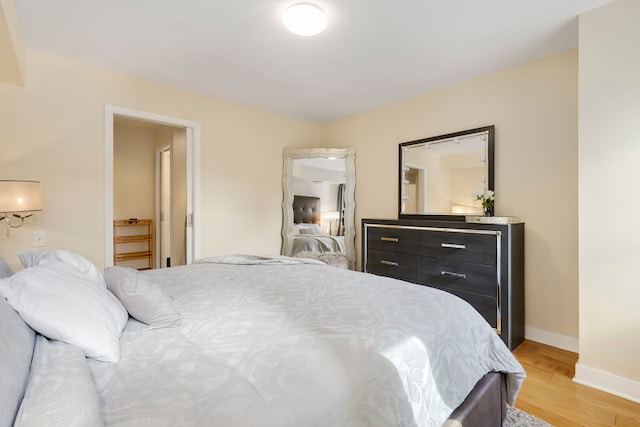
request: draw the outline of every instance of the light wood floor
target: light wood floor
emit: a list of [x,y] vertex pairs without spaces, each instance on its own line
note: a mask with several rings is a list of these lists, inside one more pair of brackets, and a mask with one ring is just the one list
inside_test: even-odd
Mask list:
[[536,416],[558,427],[565,427],[583,426],[587,427],[610,426],[619,426],[623,427],[640,426],[640,404],[576,383],[572,381],[578,356],[574,353],[531,341],[524,341],[513,353],[523,366],[527,375],[515,405],[518,408]]

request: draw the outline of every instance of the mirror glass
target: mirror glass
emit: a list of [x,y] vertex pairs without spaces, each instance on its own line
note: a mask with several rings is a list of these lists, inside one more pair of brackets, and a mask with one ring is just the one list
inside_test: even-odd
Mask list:
[[355,269],[355,203],[354,199],[355,183],[355,152],[354,148],[338,149],[312,148],[314,149],[285,149],[284,154],[283,179],[283,221],[282,234],[283,240],[281,254],[288,256],[315,258],[339,267]]
[[464,220],[464,215],[482,215],[483,211],[480,201],[475,200],[473,193],[482,190],[493,190],[494,126],[480,128],[403,143],[399,145],[399,218],[406,218],[427,215],[440,216],[444,219],[456,219]]

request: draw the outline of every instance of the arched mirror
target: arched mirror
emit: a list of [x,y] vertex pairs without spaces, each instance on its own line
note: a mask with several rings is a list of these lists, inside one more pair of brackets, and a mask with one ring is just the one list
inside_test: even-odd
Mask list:
[[283,198],[282,255],[297,257],[316,258],[338,267],[354,269],[356,257],[355,248],[355,199],[355,149],[313,148],[311,149],[285,149],[283,155]]
[[475,200],[474,193],[480,190],[493,190],[494,174],[494,125],[399,144],[399,218],[439,217],[449,220],[464,220],[465,215],[482,215],[483,211],[481,205]]

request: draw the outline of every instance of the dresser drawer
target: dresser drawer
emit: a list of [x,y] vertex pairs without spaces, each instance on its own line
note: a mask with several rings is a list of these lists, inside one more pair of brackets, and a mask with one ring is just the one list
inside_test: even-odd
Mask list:
[[388,251],[418,255],[419,251],[419,234],[414,230],[393,228],[373,227],[367,227],[367,243],[369,250],[374,249]]
[[459,291],[441,288],[443,287],[433,286],[436,288],[444,290],[461,298],[466,301],[477,310],[479,314],[490,324],[492,328],[496,329],[499,334],[502,328],[498,323],[498,311],[497,298],[495,298]]
[[431,257],[492,265],[496,265],[497,261],[497,240],[496,235],[486,234],[479,234],[459,232],[422,231],[420,234],[420,255]]
[[370,273],[378,274],[405,280],[417,283],[419,278],[419,255],[404,254],[393,252],[370,249],[367,254],[366,267],[366,271]]
[[494,266],[441,259],[437,258],[421,257],[420,262],[420,284],[434,285],[446,290],[457,290],[492,297],[497,297],[497,272]]

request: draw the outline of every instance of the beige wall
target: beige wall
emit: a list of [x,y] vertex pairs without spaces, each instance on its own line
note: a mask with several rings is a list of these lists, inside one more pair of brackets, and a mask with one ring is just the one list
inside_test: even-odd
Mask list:
[[575,374],[578,379],[601,388],[612,390],[640,401],[640,283],[638,272],[640,257],[640,226],[633,215],[640,210],[639,186],[640,182],[640,58],[638,49],[640,45],[640,3],[636,0],[618,0],[580,17],[580,140],[579,144],[580,222],[580,358]]
[[20,31],[16,5],[14,0],[0,0],[0,82],[2,82],[19,85],[24,85],[24,79],[25,69],[24,46],[22,40],[22,35]]
[[114,219],[138,218],[145,219],[153,219],[155,215],[155,157],[156,135],[157,131],[155,127],[148,127],[114,121],[114,152],[113,215]]
[[495,162],[496,215],[518,215],[526,224],[526,323],[530,333],[532,328],[575,339],[578,335],[577,174],[577,50],[566,52],[437,91],[326,125],[322,130],[322,138],[327,144],[339,147],[352,146],[356,148],[356,207],[357,225],[361,218],[397,218],[398,166],[398,143],[494,124],[496,128]]
[[47,231],[47,248],[63,248],[80,253],[99,266],[104,266],[104,105],[110,104],[201,122],[201,183],[202,256],[239,252],[278,254],[281,246],[282,154],[283,147],[310,147],[319,145],[319,126],[97,68],[33,51],[26,50],[26,87],[0,83],[0,178],[41,180],[42,184],[44,211],[37,215],[37,222],[12,231],[11,238],[0,235],[0,254],[16,269],[19,265],[17,253],[32,250],[32,231],[41,230]]

